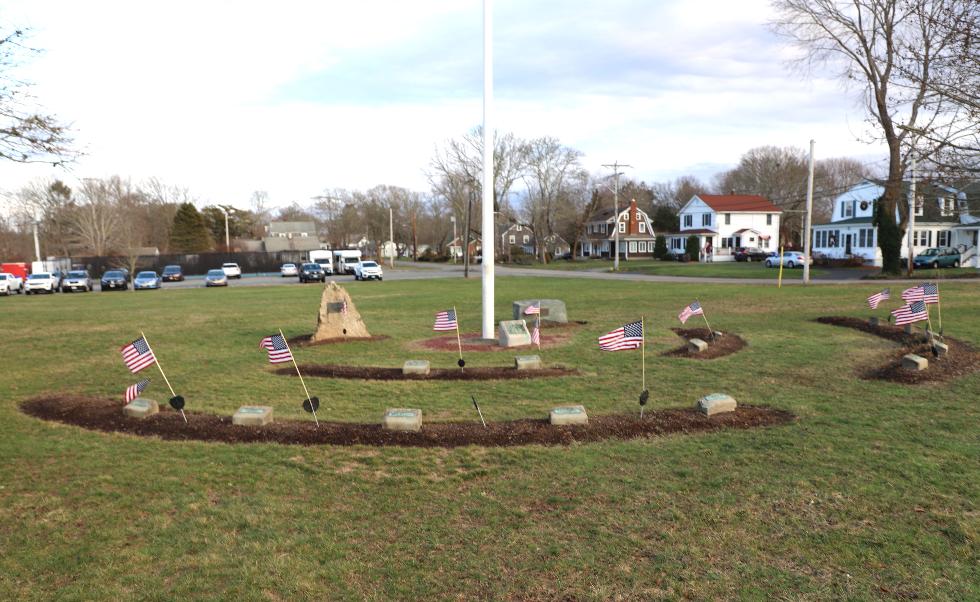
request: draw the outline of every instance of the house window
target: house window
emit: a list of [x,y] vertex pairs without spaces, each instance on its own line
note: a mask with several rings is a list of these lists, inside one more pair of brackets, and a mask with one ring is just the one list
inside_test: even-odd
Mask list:
[[914,215],[918,217],[923,216],[923,208],[924,204],[921,196],[917,196],[915,199],[915,208]]
[[702,215],[702,226],[711,226],[712,222],[712,214],[708,213],[706,213]]
[[689,214],[688,214],[684,216],[684,227],[688,228],[693,226],[693,216]]
[[516,239],[515,235],[510,235],[509,238],[509,243],[512,245],[516,243]]
[[931,246],[931,242],[932,234],[931,230],[915,230],[913,237],[913,245],[918,246]]
[[731,214],[729,213],[725,213],[725,225],[730,225],[731,221]]
[[638,224],[638,229],[639,233],[645,233],[646,231],[646,226],[645,222],[641,221]]
[[847,218],[853,217],[854,209],[854,201],[844,201],[842,204],[842,217]]
[[936,242],[937,240],[937,246],[942,247],[946,247],[950,246],[951,236],[951,231],[947,230],[941,230],[937,232]]
[[629,244],[629,252],[634,253],[637,251],[637,245],[636,241],[630,241]]
[[647,245],[646,241],[640,241],[638,244],[638,252],[642,253],[646,253],[647,251]]
[[764,238],[760,240],[760,247],[763,248],[768,249],[770,245],[770,239],[768,238]]
[[954,213],[954,199],[950,197],[951,198],[941,198],[937,200],[939,204],[942,216],[952,216]]
[[619,226],[618,228],[620,233],[625,233],[626,229],[626,223],[621,221],[620,221],[618,225]]
[[767,214],[766,217],[766,224],[767,226],[771,226],[772,224],[772,214]]
[[523,243],[526,244],[529,242],[529,236],[527,235],[523,235]]

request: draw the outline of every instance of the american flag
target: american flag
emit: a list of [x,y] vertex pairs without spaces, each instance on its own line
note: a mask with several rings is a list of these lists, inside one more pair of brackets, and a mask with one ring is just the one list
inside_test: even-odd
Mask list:
[[134,374],[152,365],[156,362],[155,356],[144,337],[140,338],[121,348],[122,357],[127,367]]
[[525,315],[540,315],[540,302],[536,302],[525,309]]
[[539,324],[536,322],[531,335],[531,343],[540,346],[541,341],[540,338],[540,331]]
[[939,296],[938,285],[934,283],[922,283],[919,288],[922,289],[922,300],[928,304],[939,304]]
[[907,305],[892,311],[891,313],[895,318],[895,325],[902,325],[929,319],[925,302],[920,300],[911,303]]
[[346,300],[342,302],[341,311],[340,313],[344,315],[348,314],[348,304]]
[[144,379],[130,386],[126,389],[124,398],[126,403],[128,403],[138,398],[140,393],[149,385],[149,379]]
[[267,336],[260,341],[260,348],[267,350],[270,363],[283,363],[293,361],[293,357],[284,338],[281,334],[276,334]]
[[890,289],[885,289],[868,297],[867,302],[871,309],[876,309],[881,301],[890,299]]
[[456,330],[458,327],[457,318],[455,310],[446,310],[444,311],[437,312],[433,328],[434,331],[447,331]]
[[684,324],[691,316],[698,315],[703,315],[703,310],[698,301],[695,301],[684,308],[678,316],[679,320]]
[[627,324],[608,333],[602,336],[598,339],[600,349],[606,351],[614,351],[635,349],[640,347],[643,342],[643,326],[641,320]]
[[922,286],[916,286],[904,290],[901,294],[902,299],[908,303],[910,303],[924,299],[924,292]]

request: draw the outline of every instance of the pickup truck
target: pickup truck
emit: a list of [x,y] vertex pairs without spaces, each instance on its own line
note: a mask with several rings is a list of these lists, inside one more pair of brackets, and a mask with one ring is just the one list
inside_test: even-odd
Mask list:
[[356,264],[355,263],[354,272],[355,280],[363,280],[376,279],[380,281],[383,280],[383,272],[381,267],[376,261],[362,261]]
[[20,294],[24,292],[23,282],[21,278],[11,273],[0,273],[0,294],[7,296],[15,293]]

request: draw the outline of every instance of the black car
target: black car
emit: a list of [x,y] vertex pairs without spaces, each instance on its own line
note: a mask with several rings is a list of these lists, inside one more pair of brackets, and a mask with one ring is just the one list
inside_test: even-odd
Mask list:
[[163,270],[161,276],[163,281],[184,281],[185,278],[180,265],[167,265]]
[[299,278],[300,282],[309,282],[314,281],[325,282],[326,274],[322,266],[317,263],[303,263],[299,272]]
[[763,261],[770,256],[771,252],[758,248],[744,247],[736,250],[734,257],[735,261],[744,262]]
[[102,291],[113,290],[124,290],[128,289],[127,274],[120,270],[111,270],[106,272],[105,272],[100,281],[100,287]]

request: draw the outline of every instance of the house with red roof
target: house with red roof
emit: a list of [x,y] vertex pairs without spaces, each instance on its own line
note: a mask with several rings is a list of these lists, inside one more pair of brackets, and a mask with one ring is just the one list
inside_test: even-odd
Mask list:
[[753,247],[765,250],[778,250],[781,210],[764,197],[756,195],[716,195],[700,194],[692,197],[679,211],[680,233],[666,234],[668,251],[674,254],[683,254],[688,236],[694,235],[698,237],[702,261],[733,261],[735,250],[744,247]]

